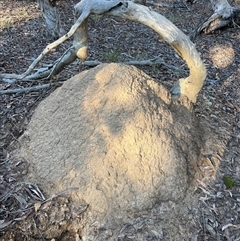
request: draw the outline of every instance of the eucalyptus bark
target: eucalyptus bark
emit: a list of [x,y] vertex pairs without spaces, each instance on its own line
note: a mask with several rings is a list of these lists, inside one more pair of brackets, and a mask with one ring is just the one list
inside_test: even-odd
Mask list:
[[38,2],[46,24],[46,28],[50,36],[55,39],[59,38],[63,33],[64,32],[61,26],[60,16],[56,5],[56,0],[37,0],[37,2]]

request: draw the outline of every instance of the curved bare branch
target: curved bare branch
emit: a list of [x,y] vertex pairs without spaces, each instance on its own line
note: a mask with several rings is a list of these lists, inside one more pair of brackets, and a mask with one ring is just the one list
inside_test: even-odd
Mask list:
[[[179,55],[179,56],[185,60],[190,70],[190,74],[187,78],[179,80],[173,87],[172,92],[174,94],[187,96],[192,102],[196,102],[196,98],[204,83],[206,76],[206,69],[194,45],[187,36],[165,17],[153,11],[146,7],[127,0],[83,0],[75,6],[75,17],[77,20],[68,33],[56,41],[48,45],[38,57],[30,66],[28,70],[21,76],[12,75],[12,78],[21,79],[29,76],[35,67],[50,50],[56,47],[74,35],[73,46],[58,60],[54,63],[52,69],[45,73],[41,73],[41,76],[49,76],[59,73],[65,66],[73,61],[78,57],[83,63],[87,56],[87,18],[91,13],[98,14],[104,14],[121,17],[127,19],[139,22],[151,28],[159,34]],[[4,75],[5,78],[11,78],[11,76],[11,75]]]
[[179,56],[185,60],[190,70],[190,74],[187,78],[179,80],[173,88],[172,91],[173,94],[178,94],[187,96],[191,101],[195,102],[197,95],[201,89],[204,83],[206,76],[206,69],[194,45],[186,35],[171,22],[163,16],[155,12],[144,6],[136,4],[130,1],[124,1],[121,7],[117,8],[111,10],[108,14],[121,17],[135,21],[139,22],[151,28],[155,31],[168,43],[169,43],[178,54]]

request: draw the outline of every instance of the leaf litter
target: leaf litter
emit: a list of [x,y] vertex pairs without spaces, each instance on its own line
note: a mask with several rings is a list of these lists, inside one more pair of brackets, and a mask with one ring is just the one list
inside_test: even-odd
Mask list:
[[[201,36],[196,39],[196,44],[208,69],[208,77],[195,107],[195,111],[206,131],[205,140],[205,158],[199,165],[199,175],[191,198],[182,201],[181,205],[172,203],[166,204],[158,204],[151,210],[141,213],[141,217],[119,228],[114,234],[107,230],[102,230],[102,235],[106,237],[115,236],[115,240],[170,240],[174,236],[178,240],[240,240],[240,152],[239,148],[240,144],[240,64],[239,37],[236,29],[226,29],[207,36]],[[63,235],[61,230],[68,229],[64,222],[70,223],[72,219],[80,219],[89,206],[84,205],[77,210],[71,210],[71,201],[65,191],[50,198],[44,197],[44,190],[40,190],[38,185],[24,182],[22,178],[28,171],[28,161],[11,159],[11,151],[19,148],[18,138],[25,130],[38,103],[50,94],[57,86],[50,86],[49,88],[18,94],[0,96],[0,204],[0,233],[2,240],[48,240],[50,236],[41,234],[47,230],[57,230],[60,223],[59,237],[63,240],[80,240],[80,233],[71,234],[67,232]],[[155,56],[162,56],[165,62],[173,66],[179,66],[183,64],[165,44],[153,33],[143,26],[118,19],[102,18],[90,18],[90,43],[89,58],[103,62],[112,61],[106,57],[109,50],[119,50],[118,61],[128,61],[134,59],[151,59]],[[20,3],[22,9],[28,8],[26,18],[8,21],[8,25],[0,31],[0,73],[21,73],[28,67],[32,60],[51,40],[46,35],[43,21],[40,16],[38,7],[34,1],[13,1],[10,6],[6,1],[1,0],[1,13],[14,10],[14,15],[18,16],[17,7]],[[167,17],[186,32],[192,32],[204,15],[210,12],[209,1],[197,1],[192,5],[187,5],[172,1],[164,1],[160,6],[157,0],[148,1],[149,6]],[[161,66],[141,66],[143,70],[168,88],[183,73]],[[72,8],[76,1],[60,1],[58,6],[64,19],[64,28],[69,29],[73,21]],[[87,68],[75,63],[58,76],[52,81],[62,81]],[[0,83],[0,89],[5,90],[13,87],[18,88],[32,87],[33,83]],[[232,62],[221,67],[216,65],[218,58],[227,54],[229,45]],[[51,64],[69,44],[67,43],[44,60],[44,65]],[[224,176],[231,177],[235,184],[231,189],[227,189],[224,180]],[[123,33],[129,32],[132,36],[127,36],[127,43]],[[40,85],[47,84],[43,81],[36,81]],[[133,36],[137,36],[137,43]],[[117,42],[110,40],[117,38]],[[191,18],[192,25],[188,24]],[[110,26],[114,25],[114,31]],[[221,54],[222,46],[224,50]]]

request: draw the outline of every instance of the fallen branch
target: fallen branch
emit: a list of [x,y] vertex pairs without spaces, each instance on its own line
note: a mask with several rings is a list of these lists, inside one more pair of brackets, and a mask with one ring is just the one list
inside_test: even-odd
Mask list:
[[185,95],[193,102],[195,102],[197,96],[203,85],[206,75],[206,69],[194,45],[186,35],[171,22],[163,16],[142,5],[136,4],[131,1],[123,0],[111,0],[113,1],[105,0],[100,1],[98,0],[81,0],[75,7],[75,17],[76,21],[68,33],[56,41],[48,45],[23,75],[0,75],[4,79],[12,79],[10,78],[21,80],[30,75],[33,70],[36,66],[43,58],[43,57],[53,49],[74,35],[73,46],[59,59],[55,62],[50,70],[46,70],[47,73],[40,73],[40,76],[48,76],[44,78],[48,78],[58,73],[67,65],[74,61],[78,57],[83,63],[87,57],[87,51],[88,45],[87,41],[88,37],[87,30],[87,20],[90,14],[105,14],[120,17],[139,22],[151,28],[159,34],[166,42],[170,44],[173,48],[186,62],[190,70],[190,74],[187,78],[179,80],[172,89],[172,93],[176,95]]
[[69,32],[62,37],[52,43],[48,45],[47,46],[43,51],[33,62],[29,67],[27,71],[21,75],[12,74],[8,74],[0,75],[0,77],[10,79],[16,79],[20,80],[24,79],[27,75],[31,74],[31,73],[38,63],[43,59],[45,55],[58,46],[64,42],[68,39],[74,34],[76,30],[81,24],[85,19],[84,16],[78,20],[72,27]]
[[[21,80],[17,79],[3,79],[2,81],[5,83],[13,84],[20,81],[21,82],[31,82],[50,79],[56,72],[56,68],[52,67],[57,65],[56,64],[50,65],[46,67],[43,67],[39,69],[34,73],[28,76],[27,76]],[[141,66],[148,65],[162,65],[171,70],[180,72],[185,73],[187,72],[185,71],[180,68],[173,65],[167,64],[164,60],[159,57],[154,58],[145,60],[133,60],[124,62],[120,62],[120,63],[128,65],[137,65]],[[94,67],[98,65],[102,64],[105,62],[97,61],[92,61],[88,60],[90,61],[84,61],[83,65],[85,66]],[[62,57],[56,62],[63,63],[60,61]],[[66,57],[66,54],[62,55]]]
[[[118,62],[120,63],[128,65],[137,65],[141,66],[148,65],[162,65],[174,71],[183,72],[181,73],[186,73],[186,71],[181,69],[180,68],[173,65],[168,64],[162,59],[158,57],[155,58],[146,60],[134,60],[123,62]],[[94,67],[100,64],[103,64],[103,62],[97,61],[85,61],[84,64],[85,66]]]
[[163,16],[155,12],[144,6],[135,4],[129,1],[123,3],[123,5],[119,8],[114,9],[107,14],[121,17],[141,23],[151,28],[161,36],[178,54],[182,59],[186,61],[190,71],[190,75],[186,79],[181,79],[174,85],[172,89],[172,93],[176,95],[183,95],[187,96],[190,101],[195,102],[196,98],[204,83],[206,76],[206,69],[201,59],[199,54],[196,50],[195,46],[186,35],[171,22]]
[[[79,16],[79,17],[75,22],[75,23],[71,28],[69,32],[62,37],[50,44],[46,46],[46,47],[43,51],[33,62],[29,67],[27,71],[21,75],[12,74],[8,74],[0,75],[0,77],[8,79],[16,79],[21,80],[31,73],[38,63],[43,59],[45,55],[58,46],[67,40],[74,35],[77,30],[88,17],[91,13],[102,14],[106,12],[115,7],[121,2],[119,1],[109,1],[105,0],[103,4],[98,1],[94,0],[88,0],[87,5],[85,0],[79,3],[83,5],[82,9],[76,9],[75,7],[75,16]],[[77,42],[81,44],[85,42],[86,39],[85,28],[84,31],[79,31],[82,33],[78,36],[80,37],[80,41]],[[82,55],[79,53],[80,49],[77,49],[77,53],[76,53],[78,57]],[[81,60],[84,61],[85,59]]]
[[[177,67],[173,65],[166,64],[164,60],[159,57],[158,57],[146,60],[138,60],[140,61],[134,60],[124,62],[120,62],[120,63],[128,65],[142,65],[140,66],[149,65],[163,65],[169,69],[173,71],[181,72],[182,74],[186,74],[186,71]],[[58,85],[61,86],[61,82],[54,82],[56,83],[46,84],[31,87],[3,90],[0,91],[0,95],[8,94],[25,93],[31,91],[35,91],[40,90],[45,88],[49,88],[49,87],[54,85],[54,86]],[[41,75],[43,80],[48,79],[50,75],[51,77],[52,68],[51,70],[52,65],[48,66],[37,70],[37,72],[24,78],[21,82],[31,82],[38,81],[39,83],[39,78]],[[96,61],[85,61],[84,64],[85,66],[94,67],[101,64],[104,64],[104,62]],[[8,83],[12,84],[15,83],[20,80],[13,80],[11,79],[9,80],[6,79],[2,81]]]
[[52,86],[59,86],[62,84],[59,82],[54,82],[56,83],[43,84],[35,86],[22,88],[10,89],[4,90],[0,90],[0,95],[9,94],[15,94],[24,93],[32,91],[37,91],[43,89],[48,88]]
[[214,31],[218,30],[231,24],[234,26],[240,24],[240,9],[238,8],[233,7],[229,4],[227,0],[211,0],[212,6],[212,8],[214,12],[196,31],[198,34],[202,32],[206,34],[212,33]]

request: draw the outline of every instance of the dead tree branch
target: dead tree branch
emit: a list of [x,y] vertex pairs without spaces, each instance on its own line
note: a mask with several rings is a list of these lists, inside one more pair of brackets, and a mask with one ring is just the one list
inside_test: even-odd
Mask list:
[[[171,22],[163,16],[142,5],[136,4],[134,2],[126,0],[101,0],[81,0],[75,7],[75,17],[76,21],[68,33],[54,42],[48,45],[30,66],[26,72],[21,75],[8,75],[10,74],[1,75],[0,77],[7,79],[23,79],[31,75],[32,71],[43,58],[48,53],[53,49],[74,35],[74,39],[72,47],[68,49],[64,55],[53,64],[52,68],[40,73],[39,77],[43,77],[48,78],[58,73],[67,65],[72,62],[78,57],[83,63],[87,57],[88,42],[87,21],[90,14],[105,14],[120,17],[141,23],[151,28],[155,31],[178,53],[181,58],[186,61],[190,71],[190,75],[186,79],[181,79],[176,83],[172,89],[172,93],[178,95],[186,95],[191,101],[195,102],[196,98],[204,83],[206,76],[206,69],[201,59],[199,54],[196,50],[195,46],[186,35]],[[36,72],[34,77],[37,77]]]
[[211,0],[212,8],[214,13],[208,18],[208,20],[203,23],[197,30],[198,34],[202,32],[206,34],[208,34],[214,31],[218,30],[231,24],[236,25],[236,24],[240,24],[240,9],[238,8],[233,7],[229,4],[227,0]]
[[[120,63],[128,65],[137,65],[141,66],[148,65],[162,65],[169,69],[173,71],[177,71],[179,72],[186,73],[186,71],[180,68],[173,65],[167,64],[164,60],[159,57],[156,57],[156,58],[144,60],[133,60],[124,62],[120,62]],[[100,64],[103,64],[103,62],[97,61],[85,61],[84,64],[86,66],[94,67]]]
[[179,80],[172,89],[172,93],[174,94],[187,96],[192,102],[195,102],[197,95],[201,89],[204,83],[206,76],[206,69],[194,45],[186,35],[171,22],[163,16],[155,12],[150,10],[146,7],[141,5],[134,4],[133,2],[127,1],[122,4],[119,8],[112,9],[108,14],[116,16],[123,17],[127,19],[139,22],[151,28],[159,34],[178,54],[182,59],[186,61],[190,71],[189,77]]
[[[60,61],[63,57],[68,58],[66,57],[67,55],[65,54],[55,62],[57,64],[52,64],[45,67],[40,68],[34,73],[25,77],[25,78],[19,81],[24,82],[32,82],[36,81],[49,79],[50,77],[55,75],[58,71],[60,72],[63,65],[64,64]],[[143,60],[132,60],[124,62],[118,62],[120,63],[128,65],[137,65],[141,66],[148,65],[162,65],[172,71],[182,72],[185,75],[186,71],[176,66],[168,64],[162,59],[159,57],[155,57],[155,58]],[[84,61],[83,65],[85,66],[94,67],[101,64],[105,63],[100,61],[94,60],[87,60],[89,61]],[[20,80],[14,79],[3,79],[3,82],[10,84],[14,84]],[[0,94],[7,94],[4,92],[0,92]],[[72,58],[76,59],[76,58],[74,54]],[[68,49],[66,52],[69,51]]]
[[36,86],[21,88],[10,89],[4,90],[0,90],[0,95],[9,94],[17,94],[24,93],[32,91],[37,91],[43,89],[48,88],[52,86],[60,86],[61,84],[62,83],[54,82],[56,83],[41,84]]

